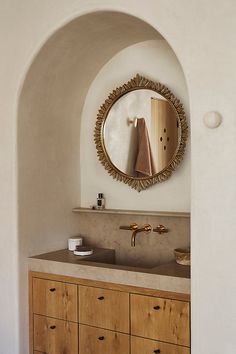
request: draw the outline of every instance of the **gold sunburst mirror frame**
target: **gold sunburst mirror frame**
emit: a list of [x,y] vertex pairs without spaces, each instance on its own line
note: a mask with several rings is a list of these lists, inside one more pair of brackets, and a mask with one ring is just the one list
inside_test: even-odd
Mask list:
[[[112,91],[107,98],[98,111],[94,134],[94,139],[97,151],[98,159],[112,177],[117,180],[123,182],[139,192],[153,185],[167,180],[172,174],[182,160],[185,151],[188,134],[188,127],[183,105],[180,101],[171,91],[171,90],[161,83],[152,81],[138,74],[136,76],[126,83]],[[180,132],[178,140],[178,145],[172,158],[166,167],[157,173],[151,176],[139,177],[130,176],[119,170],[112,162],[106,150],[104,139],[104,126],[108,115],[114,103],[126,94],[132,91],[145,89],[154,91],[164,97],[170,104],[175,111],[178,122],[179,129]]]

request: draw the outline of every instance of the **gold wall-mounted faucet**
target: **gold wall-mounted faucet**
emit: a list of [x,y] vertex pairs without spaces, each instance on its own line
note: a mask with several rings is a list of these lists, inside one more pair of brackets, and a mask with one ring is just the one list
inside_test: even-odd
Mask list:
[[163,225],[159,224],[161,225],[159,225],[155,228],[153,228],[154,233],[155,232],[158,232],[160,234],[167,233],[169,231],[168,228],[167,228]]
[[125,230],[129,230],[133,231],[138,229],[138,224],[137,223],[133,223],[127,226],[120,226],[119,229]]
[[150,233],[152,229],[151,225],[149,224],[145,224],[144,226],[133,231],[131,238],[131,246],[134,247],[135,247],[135,242],[137,233],[143,232]]
[[143,227],[139,228],[138,229],[138,225],[135,223],[134,223],[129,226],[120,226],[120,229],[125,230],[130,230],[132,231],[131,242],[131,246],[134,247],[135,247],[135,242],[137,233],[143,232],[150,233],[152,229],[151,225],[149,224],[145,224]]

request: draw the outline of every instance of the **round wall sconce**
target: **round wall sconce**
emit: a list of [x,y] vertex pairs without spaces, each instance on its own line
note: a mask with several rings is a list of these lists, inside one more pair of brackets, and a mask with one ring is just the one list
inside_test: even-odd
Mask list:
[[216,128],[220,125],[222,121],[222,117],[219,113],[214,111],[210,111],[205,114],[203,119],[205,126],[212,129]]

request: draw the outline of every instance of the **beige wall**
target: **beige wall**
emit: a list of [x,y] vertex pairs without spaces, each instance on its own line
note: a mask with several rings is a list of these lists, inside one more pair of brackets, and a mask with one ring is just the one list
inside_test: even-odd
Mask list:
[[[110,248],[115,250],[117,262],[121,264],[150,267],[170,262],[174,260],[174,254],[173,250],[176,248],[185,248],[190,246],[190,217],[184,217],[163,216],[137,215],[108,214],[86,213],[79,213],[77,217],[79,221],[79,233],[83,236],[86,243],[92,246]],[[158,225],[163,225],[169,230],[167,234],[160,235],[155,232],[137,234],[135,247],[131,247],[131,232],[118,229],[122,225],[129,225],[136,222],[139,225],[149,224],[154,228]]]
[[[236,172],[235,154],[236,150],[235,139],[236,133],[234,96],[236,89],[236,71],[235,20],[236,4],[234,0],[227,0],[223,2],[219,0],[198,1],[194,0],[148,0],[144,2],[135,0],[95,0],[91,1],[79,0],[54,0],[48,1],[16,0],[8,1],[2,0],[0,14],[1,26],[0,37],[1,41],[0,74],[0,93],[3,98],[0,107],[1,120],[0,139],[2,146],[0,152],[1,170],[0,174],[1,204],[0,215],[2,252],[0,278],[2,291],[0,300],[1,306],[0,341],[1,350],[4,354],[27,353],[26,316],[25,290],[21,289],[21,302],[18,303],[18,282],[19,266],[23,264],[28,246],[26,241],[28,237],[39,238],[47,233],[46,239],[50,239],[49,226],[55,239],[61,224],[64,228],[63,234],[75,228],[77,221],[72,221],[67,208],[74,203],[73,197],[62,204],[63,214],[60,207],[54,209],[55,205],[60,204],[64,194],[57,194],[60,184],[72,196],[64,174],[62,181],[57,181],[56,186],[48,196],[45,189],[46,201],[45,208],[51,211],[41,235],[28,233],[27,221],[39,232],[44,224],[44,219],[39,223],[38,208],[29,210],[33,203],[32,193],[28,194],[29,200],[19,201],[21,211],[18,231],[17,218],[17,195],[16,191],[17,171],[17,159],[16,142],[18,97],[25,73],[37,51],[52,33],[64,23],[88,11],[103,10],[115,10],[127,12],[146,21],[158,29],[171,45],[180,60],[187,80],[190,100],[192,139],[192,279],[192,354],[205,354],[232,353],[235,349],[235,301],[236,285],[234,272],[235,266],[235,220],[236,198],[235,184]],[[104,56],[99,57],[101,42],[96,49],[96,60],[86,74],[91,80],[103,64],[122,47],[141,40],[150,39],[151,32],[147,31],[142,39],[142,32],[135,38],[116,35],[114,42],[119,45]],[[202,117],[208,110],[216,110],[222,113],[224,118],[223,123],[217,130],[207,130],[202,122]],[[22,143],[28,136],[21,135],[19,139],[19,146],[24,157],[25,152]],[[63,57],[56,55],[51,62],[51,68]],[[24,189],[20,188],[19,192],[32,188],[24,179]],[[41,76],[36,76],[34,89],[37,90],[37,80],[41,80]],[[85,59],[85,64],[90,64],[91,53]],[[86,87],[88,81],[81,81],[80,87]],[[28,130],[33,128],[31,123],[27,120]],[[44,179],[47,175],[47,169],[42,170]],[[36,176],[29,169],[29,178]],[[25,276],[25,269],[21,268],[21,276]],[[124,46],[124,38],[130,39]],[[20,169],[28,167],[21,163]],[[82,90],[81,101],[86,90]],[[39,203],[43,208],[43,197]],[[80,51],[87,49],[85,44]],[[49,181],[54,182],[51,174]],[[45,155],[49,151],[41,150]],[[52,83],[50,74],[48,80]],[[68,53],[66,47],[64,53]]]

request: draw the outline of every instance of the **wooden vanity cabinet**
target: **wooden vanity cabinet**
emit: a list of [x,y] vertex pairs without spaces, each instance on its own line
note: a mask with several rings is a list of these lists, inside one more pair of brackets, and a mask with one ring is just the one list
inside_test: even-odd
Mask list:
[[129,293],[118,291],[92,287],[84,286],[79,286],[79,322],[85,324],[93,326],[125,333],[129,333]]
[[122,285],[35,272],[30,272],[29,277],[30,321],[30,354],[37,354],[154,354],[190,354],[190,304],[188,295]]
[[31,338],[32,345],[31,348],[31,353],[38,354],[78,354],[78,310],[77,306],[78,302],[77,284],[73,284],[63,281],[59,281],[52,279],[43,279],[43,277],[32,277],[30,280],[30,297],[31,307],[30,305],[31,321],[30,325],[32,333]]
[[184,354],[190,354],[190,348],[185,347],[162,342],[133,336],[131,336],[131,354]]
[[80,325],[79,330],[79,353],[84,354],[130,354],[130,339],[129,335],[117,332],[89,326]]
[[39,315],[34,315],[34,349],[40,352],[53,354],[57,354],[61,353],[66,354],[78,354],[78,324],[76,323],[56,319]]
[[77,299],[77,285],[64,282],[34,278],[33,281],[33,312],[37,314],[69,321],[78,322]]
[[190,345],[189,315],[189,303],[187,302],[155,297],[132,294],[130,295],[131,301],[131,334],[137,336],[164,341],[170,343],[186,346]]

